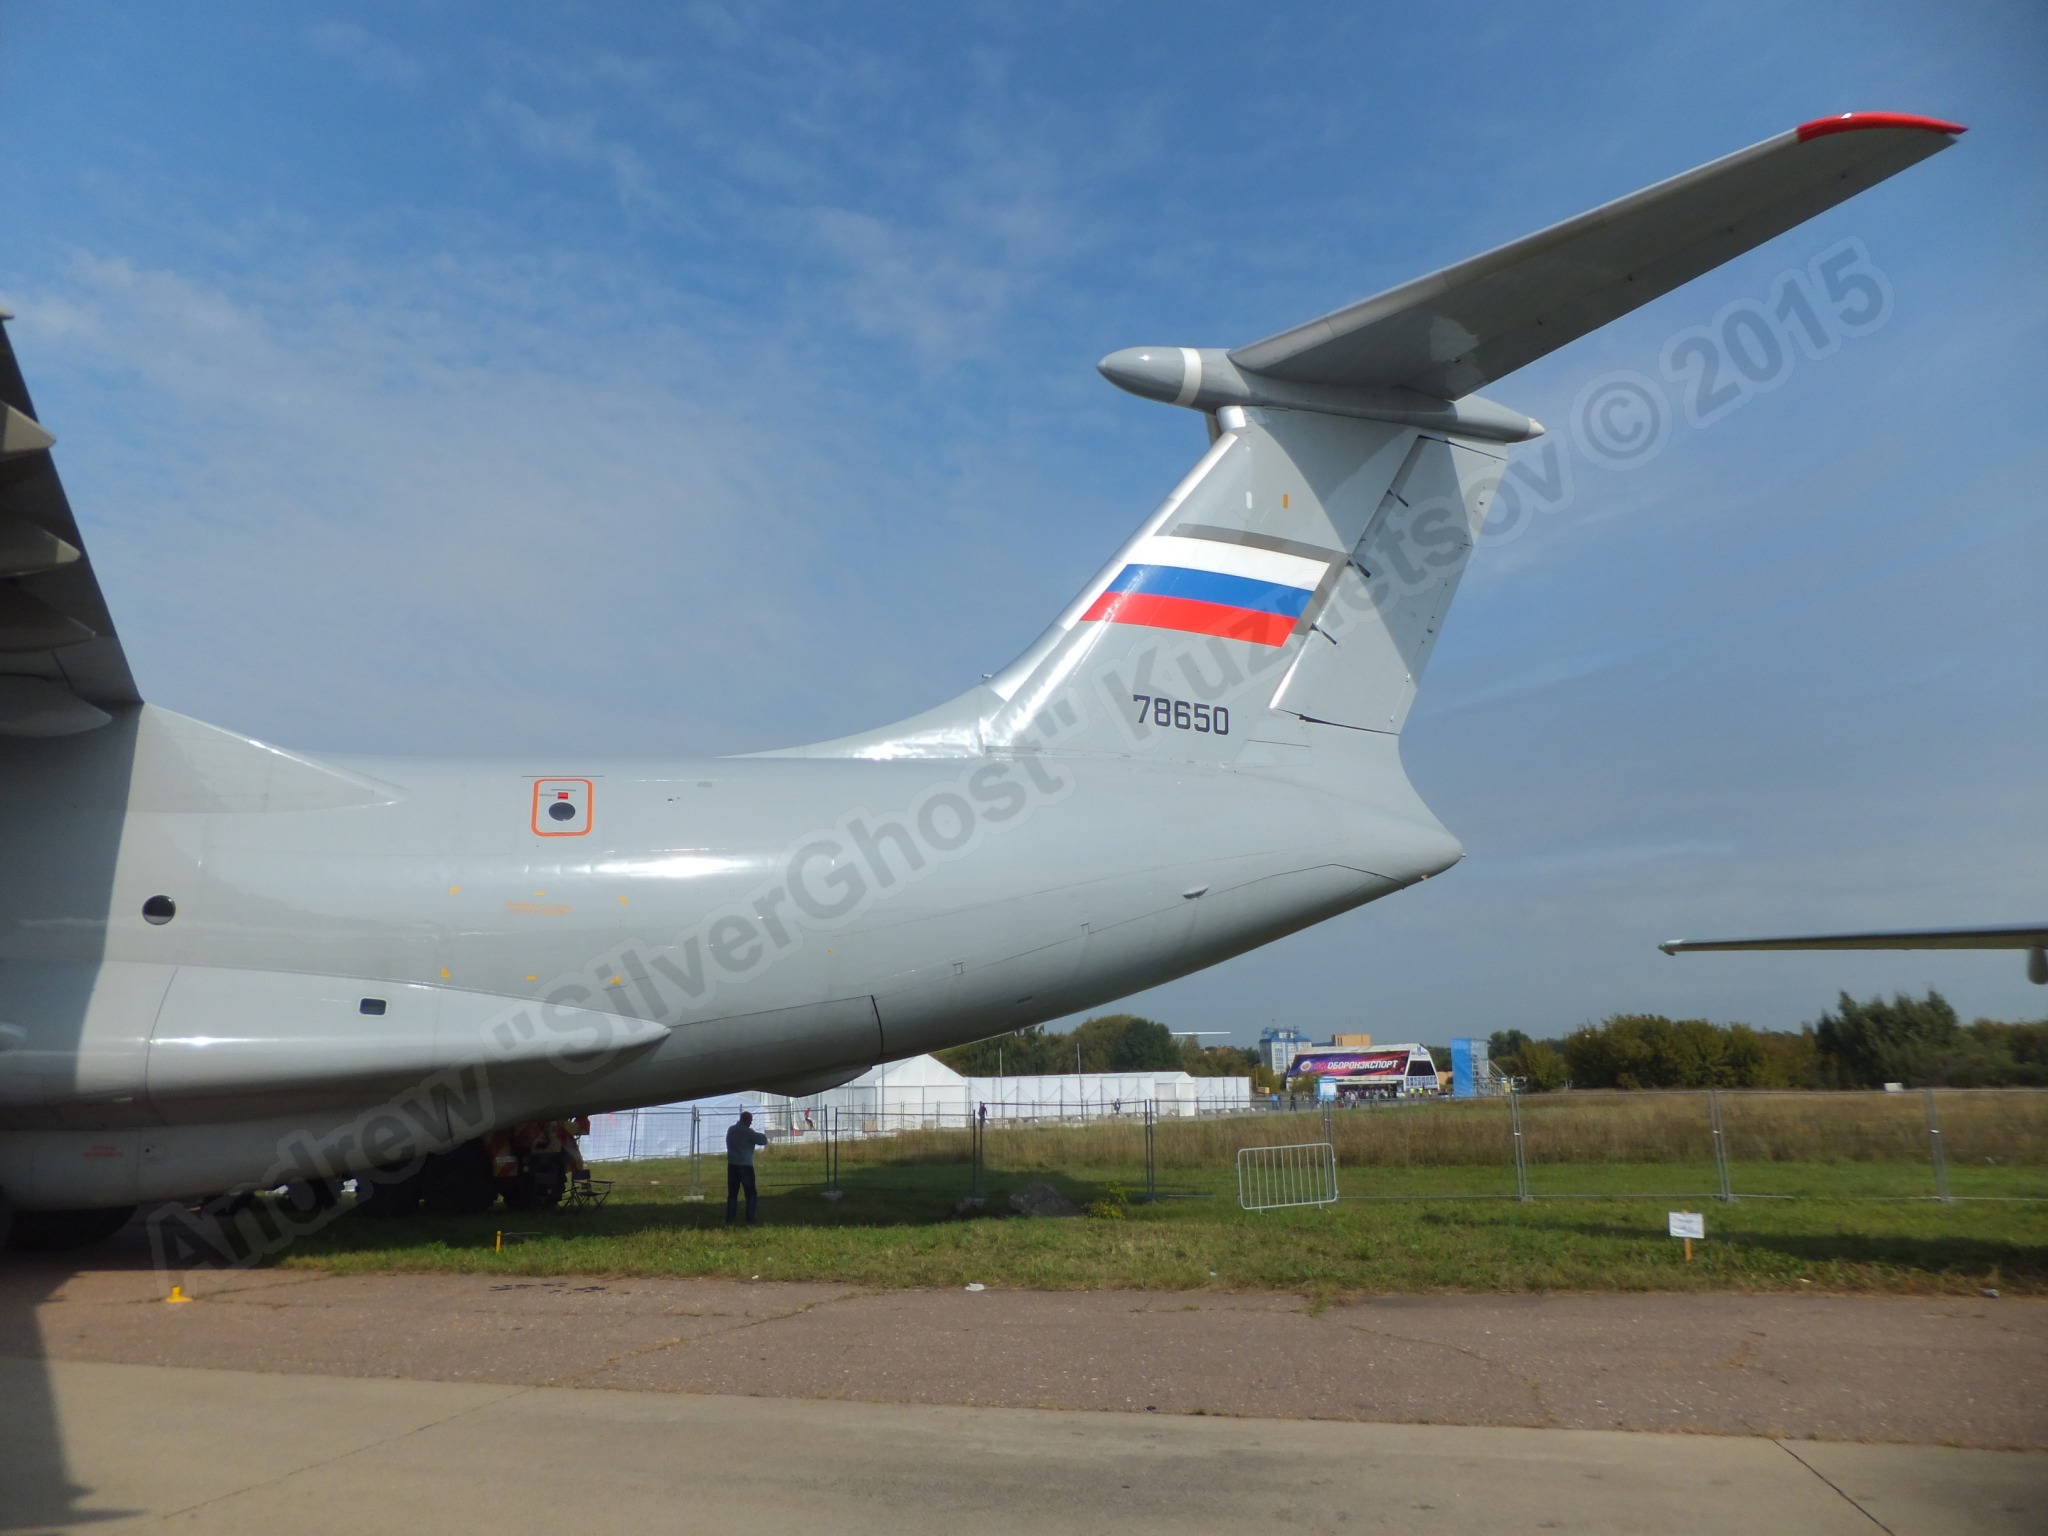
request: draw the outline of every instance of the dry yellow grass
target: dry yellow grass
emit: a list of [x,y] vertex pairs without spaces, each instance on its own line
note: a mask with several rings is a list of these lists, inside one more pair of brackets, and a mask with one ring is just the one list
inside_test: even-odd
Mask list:
[[[1926,1163],[1931,1142],[1921,1093],[1722,1092],[1720,1100],[1728,1157],[1736,1163]],[[1522,1098],[1525,1154],[1531,1165],[1712,1162],[1709,1104],[1704,1092],[1574,1092]],[[1504,1100],[1414,1102],[1332,1111],[1329,1130],[1341,1165],[1349,1167],[1508,1167],[1514,1161],[1508,1107]],[[1941,1090],[1935,1095],[1946,1153],[1952,1161],[2005,1166],[2048,1164],[2048,1093],[2037,1090]],[[1135,1117],[1074,1125],[989,1125],[989,1160],[1005,1168],[1047,1170],[1144,1164],[1144,1130]],[[1311,1111],[1186,1120],[1161,1118],[1155,1128],[1155,1158],[1161,1170],[1228,1167],[1242,1147],[1322,1140],[1324,1117]],[[962,1164],[970,1159],[968,1131],[919,1129],[888,1136],[842,1140],[843,1165]],[[778,1159],[803,1157],[804,1146],[778,1147]]]

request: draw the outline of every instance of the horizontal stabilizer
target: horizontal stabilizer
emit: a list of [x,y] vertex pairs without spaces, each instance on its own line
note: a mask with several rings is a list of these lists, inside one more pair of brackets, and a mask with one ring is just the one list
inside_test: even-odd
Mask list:
[[1961,125],[1894,113],[1851,113],[1807,124],[1516,241],[1229,353],[1237,369],[1269,379],[1350,389],[1404,389],[1444,401],[1457,400],[1951,145]]

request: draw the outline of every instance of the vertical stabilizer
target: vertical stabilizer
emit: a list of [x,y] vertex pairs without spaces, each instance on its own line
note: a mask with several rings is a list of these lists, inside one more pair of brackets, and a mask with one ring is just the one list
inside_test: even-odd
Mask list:
[[1210,452],[1026,654],[988,685],[1002,703],[983,724],[988,749],[1087,751],[1179,761],[1236,761],[1257,744],[1306,747],[1310,722],[1390,734],[1398,732],[1504,465],[1498,454],[1401,425],[1285,410],[1225,411]]
[[1421,435],[1416,440],[1339,573],[1328,603],[1304,642],[1274,700],[1275,708],[1305,719],[1357,729],[1399,733],[1505,466],[1497,451]]

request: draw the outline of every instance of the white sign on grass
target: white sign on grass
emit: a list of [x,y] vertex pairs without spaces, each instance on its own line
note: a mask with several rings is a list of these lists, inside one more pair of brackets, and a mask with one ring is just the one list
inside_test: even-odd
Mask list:
[[1674,1238],[1705,1239],[1704,1214],[1687,1212],[1669,1212],[1668,1216],[1669,1224],[1669,1235]]

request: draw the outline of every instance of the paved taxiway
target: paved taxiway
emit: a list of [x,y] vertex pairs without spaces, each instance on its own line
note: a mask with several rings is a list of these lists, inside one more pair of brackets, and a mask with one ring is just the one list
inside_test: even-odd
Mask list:
[[[2042,1486],[2040,1458],[1999,1452],[1704,1436],[1360,1424],[853,1403],[58,1363],[51,1376],[73,1479],[89,1491],[74,1517],[81,1529],[118,1530],[123,1520],[226,1533],[389,1531],[599,1533],[687,1529],[757,1533],[1168,1532],[1323,1531],[1512,1532],[1742,1531],[1746,1536],[2036,1531]],[[0,1396],[16,1402],[20,1374],[39,1365],[0,1360]]]
[[189,1277],[195,1304],[170,1308],[146,1266],[75,1269],[17,1262],[0,1268],[0,1394],[11,1412],[0,1446],[0,1529],[160,1518],[193,1530],[377,1529],[422,1519],[449,1530],[671,1528],[682,1513],[693,1528],[891,1530],[1413,1530],[2031,1531],[2048,1492],[2048,1303],[2024,1299],[1740,1296],[1386,1297],[1317,1308],[1295,1297],[1200,1293],[899,1292],[760,1281],[327,1274],[286,1270]]

